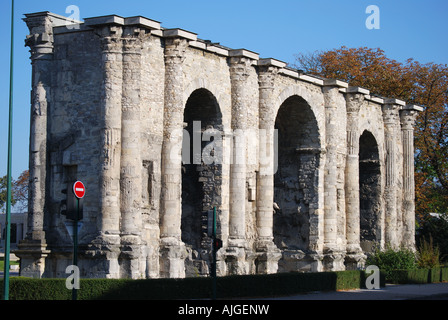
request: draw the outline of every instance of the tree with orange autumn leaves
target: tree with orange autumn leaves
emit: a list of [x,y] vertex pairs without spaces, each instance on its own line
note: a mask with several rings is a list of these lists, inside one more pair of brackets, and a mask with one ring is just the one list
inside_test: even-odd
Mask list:
[[404,64],[388,58],[383,50],[364,47],[358,48],[349,48],[342,46],[341,48],[328,51],[317,51],[313,53],[296,55],[296,62],[295,67],[308,73],[327,78],[331,78],[346,81],[352,86],[366,87],[374,95],[404,100],[409,104],[415,104],[423,107],[424,111],[419,113],[416,123],[415,132],[415,174],[416,208],[417,221],[423,224],[432,212],[448,214],[448,65],[431,63],[423,64],[409,58]]

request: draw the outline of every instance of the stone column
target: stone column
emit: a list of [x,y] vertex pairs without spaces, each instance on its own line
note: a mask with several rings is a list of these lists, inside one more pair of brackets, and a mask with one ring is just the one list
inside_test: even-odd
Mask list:
[[247,108],[247,99],[245,91],[246,82],[249,76],[249,68],[251,68],[252,61],[250,53],[245,50],[230,50],[230,69],[231,91],[232,115],[231,125],[233,132],[232,157],[230,167],[229,214],[229,233],[227,253],[228,270],[232,274],[246,274],[248,270],[246,264],[246,216],[246,158],[247,154],[246,150]]
[[120,194],[121,142],[122,119],[123,67],[123,45],[122,38],[124,19],[117,16],[107,16],[98,18],[85,19],[87,25],[93,27],[100,38],[102,54],[102,68],[103,78],[100,107],[100,136],[99,197],[100,215],[98,221],[98,237],[90,243],[86,252],[86,257],[97,259],[104,259],[104,278],[119,278],[120,274],[118,258],[120,254],[120,221],[121,217]]
[[142,42],[145,31],[140,29],[136,26],[128,26],[124,28],[123,39],[123,75],[122,98],[121,135],[121,169],[120,184],[121,206],[121,244],[122,248],[121,257],[124,261],[122,261],[122,271],[132,278],[139,278],[144,277],[144,271],[139,268],[143,252],[141,236],[142,230],[141,204],[142,198],[141,188],[142,184],[141,172],[142,168],[140,137],[140,96],[141,76],[141,52]]
[[404,102],[396,99],[385,99],[385,103],[382,108],[383,110],[383,117],[385,137],[386,160],[385,175],[386,182],[385,183],[385,240],[387,244],[395,248],[399,246],[397,234],[397,219],[398,213],[397,209],[398,181],[398,152],[397,141],[400,137],[399,109],[404,105]]
[[360,201],[359,178],[359,139],[360,133],[358,128],[359,116],[359,111],[364,101],[364,94],[369,94],[369,91],[356,87],[350,87],[347,89],[346,100],[347,122],[347,150],[345,174],[345,189],[346,211],[346,263],[350,269],[356,269],[361,266],[365,258],[360,245]]
[[189,38],[193,40],[194,36],[179,29],[164,30],[165,42],[165,82],[164,125],[162,152],[162,179],[161,202],[161,243],[160,247],[161,253],[160,272],[162,277],[181,278],[185,277],[184,259],[187,255],[185,246],[181,239],[181,203],[182,195],[181,150],[182,146],[184,105],[183,96],[184,89],[183,78],[183,63]]
[[403,150],[403,229],[402,240],[401,242],[404,247],[415,251],[415,190],[414,167],[414,126],[418,111],[423,111],[423,108],[413,105],[407,105],[402,108],[400,115]]
[[338,221],[337,212],[337,185],[338,183],[337,176],[338,133],[341,128],[337,117],[339,93],[339,87],[347,87],[346,83],[336,80],[325,80],[323,90],[325,103],[326,127],[326,153],[324,191],[324,266],[326,270],[336,271],[344,269],[343,258],[343,253],[338,246],[337,239],[337,225]]
[[274,176],[276,170],[277,156],[275,153],[275,126],[274,97],[273,93],[274,89],[275,78],[280,68],[285,67],[285,63],[272,59],[263,59],[258,62],[259,68],[259,169],[257,187],[257,225],[258,237],[256,247],[258,258],[258,273],[276,273],[278,268],[278,261],[281,257],[281,252],[275,245],[273,241]]
[[47,248],[44,227],[44,218],[46,207],[47,185],[47,144],[48,140],[47,121],[47,116],[50,109],[52,100],[51,95],[51,82],[53,62],[53,32],[51,16],[46,12],[34,14],[28,14],[24,20],[27,24],[30,32],[26,40],[26,46],[30,46],[32,69],[31,118],[30,128],[29,183],[28,214],[28,228],[25,240],[20,243],[15,254],[21,258],[21,276],[40,278],[44,274],[45,258],[50,252]]

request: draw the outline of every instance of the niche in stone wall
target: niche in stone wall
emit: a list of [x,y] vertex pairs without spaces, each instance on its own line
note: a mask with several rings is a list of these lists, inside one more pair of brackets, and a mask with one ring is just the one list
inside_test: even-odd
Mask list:
[[[275,204],[274,225],[274,241],[277,247],[285,251],[293,252],[298,250],[306,252],[309,245],[310,223],[310,205],[316,198],[315,192],[316,188],[319,163],[319,157],[320,147],[317,122],[311,108],[304,99],[298,96],[291,96],[280,106],[274,127],[278,130],[278,164],[274,179],[274,200]],[[279,270],[287,271],[296,268],[285,265],[285,253],[283,258],[279,263]]]
[[146,208],[150,208],[153,204],[154,196],[154,162],[152,161],[147,160],[143,160],[142,181],[142,207],[148,209]]
[[364,252],[371,252],[380,239],[380,228],[378,223],[381,211],[381,176],[378,146],[375,138],[370,131],[364,131],[359,140],[359,179],[360,201],[360,243]]
[[182,240],[186,245],[189,252],[189,256],[186,261],[186,274],[192,276],[208,274],[208,266],[210,259],[210,239],[207,235],[206,223],[207,219],[207,211],[212,210],[216,205],[218,217],[220,212],[222,175],[222,161],[215,161],[223,146],[214,136],[214,132],[218,137],[222,132],[222,116],[216,99],[211,92],[205,89],[198,89],[191,94],[187,102],[184,112],[184,130],[182,152],[182,216],[181,220]]

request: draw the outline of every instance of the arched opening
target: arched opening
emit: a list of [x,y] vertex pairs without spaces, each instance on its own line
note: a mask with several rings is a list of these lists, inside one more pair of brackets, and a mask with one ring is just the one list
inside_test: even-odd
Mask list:
[[381,211],[381,174],[378,147],[375,137],[368,131],[364,131],[359,140],[359,179],[360,201],[360,244],[364,252],[371,252],[380,241],[380,227],[378,223]]
[[311,108],[305,100],[298,96],[292,96],[285,100],[279,109],[274,127],[278,130],[278,164],[274,179],[274,200],[275,204],[274,223],[274,242],[283,252],[283,256],[279,263],[279,272],[283,272],[300,270],[303,266],[301,261],[305,256],[309,248],[310,226],[310,212],[316,208],[319,160],[320,146],[317,122]]
[[187,101],[184,113],[184,128],[182,152],[182,213],[181,222],[182,240],[186,245],[189,255],[185,262],[187,276],[207,275],[209,271],[210,253],[210,239],[207,234],[207,211],[213,210],[216,205],[218,216],[220,211],[221,197],[222,167],[219,157],[222,152],[222,143],[218,138],[223,130],[222,125],[222,117],[218,103],[212,93],[205,89],[198,89],[193,92]]

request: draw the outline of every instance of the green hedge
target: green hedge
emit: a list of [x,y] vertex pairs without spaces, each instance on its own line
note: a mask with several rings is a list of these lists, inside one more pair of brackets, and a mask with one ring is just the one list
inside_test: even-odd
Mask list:
[[[328,291],[354,289],[364,287],[366,277],[363,271],[342,271],[338,272],[300,273],[283,273],[267,275],[230,276],[217,278],[217,298],[240,297],[265,297],[296,294],[317,291]],[[211,297],[212,287],[212,278],[187,278],[185,279],[149,279],[141,280],[119,279],[81,279],[78,294],[78,300],[127,300],[156,299],[160,300],[183,299],[206,299]],[[71,300],[71,291],[65,288],[65,279],[44,279],[10,278],[10,300]]]
[[439,268],[431,268],[433,269],[429,269],[428,282],[431,283],[436,283],[441,282],[441,269]]
[[448,267],[444,268],[441,268],[441,281],[444,282],[448,282]]
[[[230,276],[217,278],[217,298],[240,297],[264,297],[299,294],[315,291],[329,291],[365,288],[366,276],[363,271],[341,271],[339,272],[302,273],[283,273],[267,275]],[[160,300],[183,299],[206,299],[211,297],[212,287],[212,282],[210,278],[187,278],[185,279],[149,279],[141,280],[119,279],[81,279],[81,288],[78,292],[78,300],[123,300],[156,299]],[[65,288],[65,279],[43,279],[17,278],[11,277],[10,282],[10,300],[71,300],[71,291]],[[381,286],[384,286],[385,282],[397,284],[419,284],[443,282],[448,282],[448,268],[403,270],[392,270],[385,280],[385,274],[381,272]],[[1,278],[0,287],[4,286]]]
[[391,271],[386,279],[388,283],[399,284],[424,284],[429,283],[448,282],[448,268],[435,268],[431,269],[425,269],[403,270],[395,270]]
[[398,284],[421,284],[428,283],[429,269],[415,269],[413,270],[393,270],[389,271],[387,278],[387,283]]

